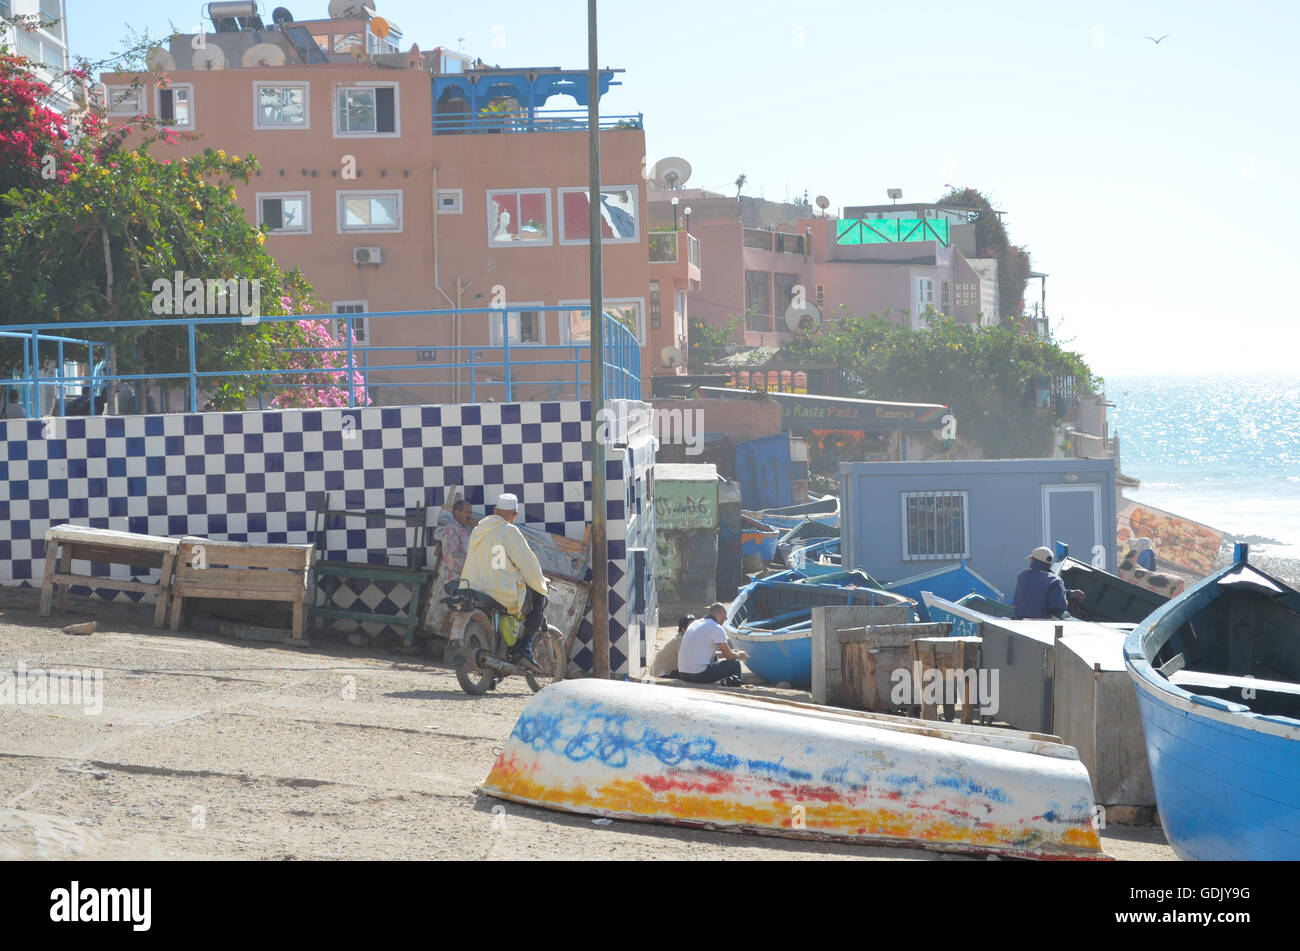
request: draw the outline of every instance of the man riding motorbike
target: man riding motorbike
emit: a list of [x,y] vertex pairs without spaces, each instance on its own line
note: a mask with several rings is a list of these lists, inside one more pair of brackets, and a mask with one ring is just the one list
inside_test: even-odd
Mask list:
[[461,576],[472,589],[495,600],[511,615],[524,615],[523,632],[514,649],[518,656],[537,670],[532,651],[532,640],[545,624],[544,610],[547,602],[548,585],[538,560],[519,529],[513,524],[518,516],[518,500],[514,494],[506,493],[498,497],[493,514],[483,519],[472,532]]

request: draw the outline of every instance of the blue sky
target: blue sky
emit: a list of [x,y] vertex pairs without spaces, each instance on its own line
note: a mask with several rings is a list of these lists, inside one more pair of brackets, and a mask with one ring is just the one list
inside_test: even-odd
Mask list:
[[[1295,119],[1300,83],[1292,49],[1300,17],[1294,5],[1245,1],[1227,5],[1147,0],[1074,4],[1013,1],[900,3],[890,8],[846,2],[606,2],[601,5],[601,64],[625,68],[624,85],[604,99],[605,112],[644,112],[649,159],[682,154],[695,167],[691,185],[726,189],[740,172],[749,176],[746,193],[777,199],[804,193],[828,195],[832,207],[885,201],[887,187],[902,187],[905,200],[934,200],[951,184],[976,187],[993,197],[1014,242],[1029,247],[1035,268],[1047,272],[1047,308],[1062,338],[1103,374],[1295,370],[1300,349],[1300,310],[1291,283],[1300,128]],[[412,0],[378,0],[376,12],[401,24],[406,44],[458,46],[495,64],[581,67],[587,62],[584,0],[539,4],[531,0],[469,4],[458,10]],[[128,25],[157,37],[198,25],[198,3],[67,0],[72,52],[97,59],[118,48]],[[286,4],[299,20],[325,15],[326,0],[295,0]],[[1143,37],[1169,34],[1158,46]]]

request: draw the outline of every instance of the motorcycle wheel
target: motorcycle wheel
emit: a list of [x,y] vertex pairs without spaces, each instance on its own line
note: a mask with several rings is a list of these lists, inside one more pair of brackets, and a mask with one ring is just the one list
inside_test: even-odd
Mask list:
[[535,637],[533,643],[533,651],[535,662],[545,673],[526,673],[525,678],[530,688],[536,693],[550,684],[564,679],[568,660],[563,636],[559,630],[553,626],[549,626]]
[[456,677],[462,689],[468,694],[478,696],[486,693],[495,683],[497,674],[495,670],[478,666],[477,658],[480,651],[489,654],[493,652],[492,635],[488,628],[479,621],[473,620],[467,623],[463,645],[463,658],[456,668]]

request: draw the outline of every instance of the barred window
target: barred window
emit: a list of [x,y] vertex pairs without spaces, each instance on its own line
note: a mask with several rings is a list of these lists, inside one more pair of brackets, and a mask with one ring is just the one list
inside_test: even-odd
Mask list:
[[902,492],[902,512],[904,543],[903,560],[949,560],[969,557],[968,493],[963,491],[939,491],[935,492]]

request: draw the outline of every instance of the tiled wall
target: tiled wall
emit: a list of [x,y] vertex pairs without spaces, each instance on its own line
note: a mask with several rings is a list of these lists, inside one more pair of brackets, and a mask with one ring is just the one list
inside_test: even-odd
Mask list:
[[[503,403],[0,421],[0,584],[35,584],[42,578],[45,529],[63,522],[156,535],[190,535],[263,543],[309,543],[321,492],[331,493],[331,508],[401,510],[442,505],[444,490],[461,485],[477,509],[507,490],[520,496],[523,521],[559,535],[581,540],[590,517],[590,402]],[[647,430],[627,433],[627,448],[612,445],[607,452],[611,669],[617,674],[637,673],[654,638],[653,571],[643,599],[628,598],[628,546],[653,548],[653,505],[645,505],[654,450]],[[404,547],[400,529],[357,523],[327,533],[329,558],[379,562]],[[381,613],[394,613],[404,592],[355,591],[354,595]],[[94,573],[126,579],[127,567],[98,565]],[[103,598],[136,597],[104,589],[94,591]],[[590,669],[590,649],[585,647],[575,659]],[[589,645],[591,633],[589,618],[578,636]],[[644,405],[614,402],[616,413]],[[645,605],[642,612],[629,614],[629,602]]]

